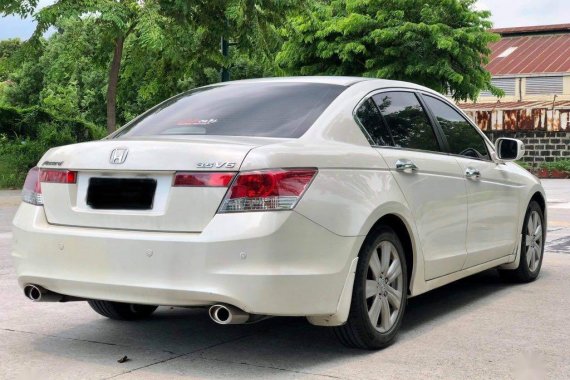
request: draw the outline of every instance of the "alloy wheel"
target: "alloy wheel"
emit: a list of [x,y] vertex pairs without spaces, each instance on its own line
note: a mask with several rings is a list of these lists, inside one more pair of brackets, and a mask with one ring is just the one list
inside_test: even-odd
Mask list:
[[403,277],[402,266],[395,246],[390,241],[381,241],[372,253],[369,264],[365,289],[365,294],[368,311],[368,315],[371,323],[378,331],[384,333],[389,331],[397,320],[400,312],[403,299]]
[[542,253],[543,237],[542,222],[539,213],[536,211],[532,211],[528,219],[526,230],[525,242],[526,248],[526,258],[528,267],[531,272],[535,272],[539,264]]

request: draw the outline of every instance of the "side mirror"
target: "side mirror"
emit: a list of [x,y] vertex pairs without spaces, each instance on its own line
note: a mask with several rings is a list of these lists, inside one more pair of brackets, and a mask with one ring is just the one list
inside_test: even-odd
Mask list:
[[496,150],[497,156],[500,160],[507,161],[515,161],[520,159],[524,156],[525,150],[524,143],[518,139],[506,138],[498,138],[495,143]]

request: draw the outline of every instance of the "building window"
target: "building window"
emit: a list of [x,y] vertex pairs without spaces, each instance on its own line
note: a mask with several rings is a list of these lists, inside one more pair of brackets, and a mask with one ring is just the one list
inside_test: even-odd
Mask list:
[[526,77],[526,94],[529,95],[556,94],[563,94],[563,76],[539,76],[537,77]]
[[[494,86],[499,88],[503,90],[506,96],[514,96],[515,94],[516,78],[492,78],[491,83]],[[485,97],[494,96],[488,91],[482,91],[480,94],[481,97]]]

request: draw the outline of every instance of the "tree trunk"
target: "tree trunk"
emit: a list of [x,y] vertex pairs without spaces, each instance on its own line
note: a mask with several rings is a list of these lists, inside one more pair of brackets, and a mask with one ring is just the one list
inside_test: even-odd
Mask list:
[[110,134],[116,130],[116,99],[120,68],[121,64],[124,41],[124,37],[121,36],[116,38],[114,53],[109,72],[107,95],[107,129]]

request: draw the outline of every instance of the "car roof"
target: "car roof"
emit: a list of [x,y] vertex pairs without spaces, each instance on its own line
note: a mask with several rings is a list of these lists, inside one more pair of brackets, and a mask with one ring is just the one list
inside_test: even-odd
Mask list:
[[409,88],[419,90],[423,90],[434,93],[436,92],[426,87],[410,82],[382,79],[362,77],[342,76],[295,76],[291,77],[275,77],[251,79],[238,80],[226,82],[219,82],[211,85],[213,86],[222,85],[234,85],[246,83],[273,83],[277,82],[286,83],[313,83],[337,85],[348,87],[358,83],[362,84],[366,84],[366,88],[371,85],[378,89],[383,88]]
[[356,83],[367,80],[371,78],[352,77],[346,76],[294,76],[292,77],[274,77],[250,79],[238,80],[220,83],[216,84],[229,84],[254,83],[276,82],[293,83],[314,83],[329,84],[345,86],[349,86]]

